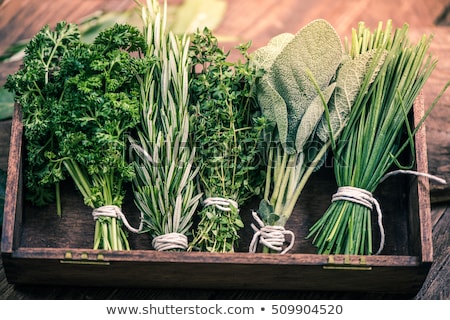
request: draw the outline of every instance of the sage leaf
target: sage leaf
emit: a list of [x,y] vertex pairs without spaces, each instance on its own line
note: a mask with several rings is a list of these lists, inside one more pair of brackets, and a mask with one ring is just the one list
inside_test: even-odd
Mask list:
[[[321,119],[323,119],[324,107],[320,96],[316,96],[316,97],[311,103],[309,107],[306,111],[299,124],[295,141],[296,145],[295,144],[296,150],[302,150],[304,146],[311,136],[311,132],[314,132],[315,128]],[[331,83],[323,92],[323,93],[327,103],[332,95],[336,87],[336,83]]]
[[262,68],[266,70],[270,69],[276,57],[280,54],[283,49],[294,37],[294,35],[290,33],[283,33],[276,36],[269,41],[267,45],[255,51],[253,55],[253,64],[257,67]]
[[[257,83],[258,97],[262,113],[269,122],[276,123],[280,123],[282,128],[287,128],[287,118],[286,105],[283,99],[277,91],[273,87],[270,81],[267,71],[262,77],[262,79]],[[269,70],[276,58],[282,50],[294,37],[294,35],[289,33],[283,33],[276,36],[269,41],[268,45],[259,49],[254,52],[252,59],[253,64],[258,68],[262,68],[264,70]],[[277,114],[275,111],[274,106],[277,106]]]
[[336,81],[336,88],[331,99],[329,104],[330,118],[330,126],[327,121],[323,116],[318,126],[316,134],[319,139],[325,144],[330,137],[329,129],[331,128],[333,137],[336,139],[346,123],[352,107],[365,81],[367,81],[364,87],[367,88],[369,84],[373,82],[381,67],[385,58],[385,54],[378,55],[377,50],[371,50],[358,55],[353,59],[349,58],[344,60],[342,65],[338,71]]
[[[281,122],[277,124],[280,141],[285,149],[289,153],[302,151],[294,149],[297,129],[304,114],[318,93],[316,88],[310,79],[309,72],[313,75],[322,91],[327,88],[342,60],[342,46],[339,37],[334,29],[327,21],[320,19],[312,22],[299,31],[277,56],[268,72],[267,77],[263,77],[262,81],[268,81],[270,85],[284,100],[286,107],[288,123],[286,128],[285,117],[280,118]],[[280,99],[268,99],[264,94],[259,101],[262,106],[262,110],[271,110],[269,106],[264,105]],[[274,116],[285,113],[283,105],[272,105]]]

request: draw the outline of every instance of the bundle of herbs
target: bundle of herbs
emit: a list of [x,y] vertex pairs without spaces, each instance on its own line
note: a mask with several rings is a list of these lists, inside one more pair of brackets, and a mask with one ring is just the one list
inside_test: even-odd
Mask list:
[[188,246],[188,236],[193,223],[193,217],[202,195],[197,190],[196,178],[198,170],[193,167],[195,148],[189,145],[190,126],[189,121],[189,38],[184,34],[181,38],[166,30],[167,5],[165,1],[162,13],[157,0],[148,0],[146,4],[138,3],[141,11],[147,48],[145,59],[147,67],[143,76],[139,78],[140,90],[140,110],[142,121],[137,131],[137,137],[131,139],[131,153],[136,173],[133,184],[136,205],[144,216],[144,232],[150,233],[154,249],[159,251],[166,250],[186,250]]
[[[266,117],[271,127],[265,131],[265,141],[267,170],[264,193],[258,211],[254,216],[260,227],[254,226],[255,234],[250,247],[250,252],[256,252],[258,241],[264,245],[264,252],[286,252],[292,247],[294,233],[283,229],[293,211],[299,197],[309,178],[323,163],[329,147],[335,143],[347,121],[351,109],[365,95],[368,84],[372,81],[380,66],[384,56],[372,51],[353,57],[345,55],[339,37],[332,26],[326,20],[315,20],[300,30],[296,35],[282,34],[272,39],[267,46],[259,49],[255,53],[255,63],[264,70],[265,74],[257,83],[257,97],[264,117]],[[291,236],[291,243],[283,249],[286,234]]]
[[[122,228],[122,224],[127,223],[121,208],[125,193],[124,184],[130,181],[134,173],[133,168],[126,160],[127,141],[126,136],[139,122],[139,102],[137,98],[139,88],[135,79],[142,66],[139,58],[134,57],[134,52],[145,52],[145,42],[139,30],[129,25],[116,25],[100,33],[91,45],[79,40],[77,25],[60,22],[52,32],[47,25],[27,45],[23,68],[7,79],[6,87],[15,92],[16,100],[22,107],[27,156],[25,166],[28,192],[36,203],[42,205],[52,200],[46,197],[48,187],[65,179],[68,173],[81,193],[85,204],[93,209],[95,223],[94,249],[120,250],[129,248],[126,232]],[[57,208],[61,209],[57,190]]]
[[228,62],[229,54],[219,48],[217,39],[206,27],[202,32],[198,31],[193,37],[191,48],[192,78],[190,86],[192,139],[197,147],[195,164],[199,169],[199,182],[205,197],[202,210],[199,212],[200,220],[189,249],[214,252],[234,252],[239,237],[238,232],[244,226],[240,216],[239,207],[251,197],[260,193],[264,179],[264,174],[261,170],[260,140],[265,121],[259,115],[259,108],[255,99],[255,82],[260,73],[250,62],[248,51],[250,43],[237,47],[245,61]]
[[60,114],[55,112],[61,109],[60,103],[65,89],[65,81],[60,76],[60,62],[67,53],[79,45],[80,41],[80,34],[76,25],[63,22],[57,24],[54,30],[47,26],[43,27],[31,40],[26,47],[22,66],[16,73],[9,75],[4,87],[14,94],[14,99],[21,107],[24,132],[26,157],[24,163],[24,182],[26,189],[26,199],[39,207],[56,201],[58,215],[61,215],[61,207],[59,187],[59,182],[64,179],[64,173],[54,167],[47,156],[47,152],[53,153],[58,148],[54,128],[55,120]]
[[[378,211],[378,222],[380,229],[380,245],[377,254],[384,248],[384,234],[380,207],[372,194],[388,171],[395,167],[410,169],[414,166],[414,135],[435,104],[436,100],[415,129],[411,127],[408,116],[416,98],[435,67],[436,61],[428,52],[432,36],[423,36],[416,44],[412,44],[408,37],[408,24],[394,30],[389,20],[383,29],[382,23],[372,32],[361,22],[357,30],[353,30],[351,42],[347,45],[347,51],[352,57],[356,57],[370,50],[376,49],[386,52],[386,58],[380,71],[371,85],[367,95],[359,106],[353,110],[348,125],[343,129],[340,139],[334,149],[334,169],[336,181],[339,188],[326,212],[310,229],[309,238],[313,237],[313,243],[321,254],[352,254],[369,255],[373,253],[371,209]],[[407,151],[411,152],[412,160],[409,165],[401,165],[398,156]]]

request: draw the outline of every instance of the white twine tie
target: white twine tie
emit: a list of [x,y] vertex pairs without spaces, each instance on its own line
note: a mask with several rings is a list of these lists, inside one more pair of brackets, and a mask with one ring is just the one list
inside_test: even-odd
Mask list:
[[205,207],[214,205],[217,208],[223,211],[229,211],[233,210],[229,207],[232,206],[237,209],[238,209],[238,205],[236,201],[229,199],[218,197],[209,197],[202,202]]
[[[294,244],[295,236],[293,232],[288,230],[281,226],[266,226],[262,220],[258,216],[257,212],[252,211],[252,215],[261,228],[258,229],[253,223],[251,226],[255,232],[249,247],[249,253],[255,253],[257,249],[258,242],[269,248],[282,254],[286,253],[292,248]],[[285,242],[285,235],[290,235],[291,239],[289,245],[283,250],[282,246]]]
[[138,229],[134,228],[130,225],[122,211],[118,206],[114,205],[107,205],[97,208],[95,208],[92,213],[94,220],[96,220],[101,217],[109,217],[116,218],[120,220],[122,220],[123,224],[127,227],[128,230],[134,233],[138,233],[142,231],[143,225],[143,218],[141,213],[141,215],[139,228]]
[[[372,210],[374,205],[378,215],[378,224],[380,231],[380,245],[376,255],[380,254],[384,247],[385,243],[385,234],[383,225],[382,220],[382,214],[380,206],[378,202],[372,195],[369,191],[359,188],[347,186],[343,187],[339,187],[336,193],[332,198],[332,202],[339,200],[345,200],[360,204]],[[386,180],[388,177],[400,174],[408,174],[425,177],[435,181],[442,184],[446,184],[446,181],[443,179],[427,173],[419,172],[411,170],[407,170],[399,169],[400,170],[395,170],[384,175],[380,181],[380,183]]]
[[445,184],[446,184],[446,180],[430,174],[422,172],[419,172],[411,170],[405,170],[400,169],[393,171],[386,174],[383,177],[380,181],[380,183],[386,180],[388,177],[393,176],[399,174],[409,174],[413,175],[426,177],[429,179],[433,180],[438,183]]
[[374,205],[378,215],[378,224],[380,231],[380,243],[378,251],[377,250],[376,255],[380,254],[384,247],[385,243],[385,234],[383,225],[382,220],[382,212],[379,204],[377,200],[373,197],[371,192],[360,188],[348,186],[339,187],[336,193],[332,197],[332,202],[340,200],[348,201],[362,205],[372,210]]
[[173,232],[173,233],[164,234],[156,237],[152,240],[152,245],[155,250],[160,251],[175,250],[173,249],[183,250],[187,250],[188,246],[188,238],[183,234]]

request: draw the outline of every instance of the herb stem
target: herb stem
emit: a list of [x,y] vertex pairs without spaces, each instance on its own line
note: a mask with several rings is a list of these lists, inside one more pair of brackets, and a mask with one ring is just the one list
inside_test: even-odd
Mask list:
[[269,198],[271,187],[272,179],[272,175],[271,173],[273,165],[273,159],[274,155],[273,148],[269,148],[267,163],[265,185],[264,198],[267,203],[269,203]]
[[304,188],[310,177],[315,170],[317,165],[324,156],[329,148],[331,144],[331,140],[328,140],[321,148],[317,154],[314,159],[303,174],[301,179],[297,185],[293,194],[290,200],[283,211],[284,213],[284,219],[287,220],[290,216],[293,211],[298,199],[300,196]]

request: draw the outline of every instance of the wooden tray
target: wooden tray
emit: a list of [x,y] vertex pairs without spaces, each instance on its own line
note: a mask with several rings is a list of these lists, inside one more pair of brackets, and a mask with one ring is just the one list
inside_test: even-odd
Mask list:
[[[402,175],[391,177],[381,184],[375,194],[382,208],[386,237],[385,249],[380,256],[317,255],[309,240],[304,239],[310,226],[325,212],[336,189],[332,168],[325,166],[312,176],[300,198],[291,219],[286,227],[296,233],[296,242],[292,251],[284,255],[276,254],[248,253],[248,248],[253,232],[251,228],[251,209],[257,207],[257,200],[240,209],[246,227],[242,229],[238,252],[232,253],[180,252],[157,252],[151,249],[151,240],[147,234],[130,235],[130,244],[134,250],[115,252],[92,249],[94,225],[90,209],[85,206],[72,184],[66,183],[62,189],[63,216],[59,219],[56,215],[54,207],[37,208],[24,201],[22,183],[23,131],[20,106],[16,106],[12,125],[8,169],[8,175],[1,249],[6,276],[10,283],[26,284],[87,286],[243,289],[384,292],[414,295],[421,288],[433,260],[430,209],[429,186],[427,178]],[[423,126],[415,136],[417,171],[428,172],[425,130]],[[137,225],[139,214],[129,196],[123,209],[132,224]],[[417,123],[424,113],[423,97],[419,96],[414,106],[413,122]],[[374,224],[376,249],[377,243],[376,224]]]

